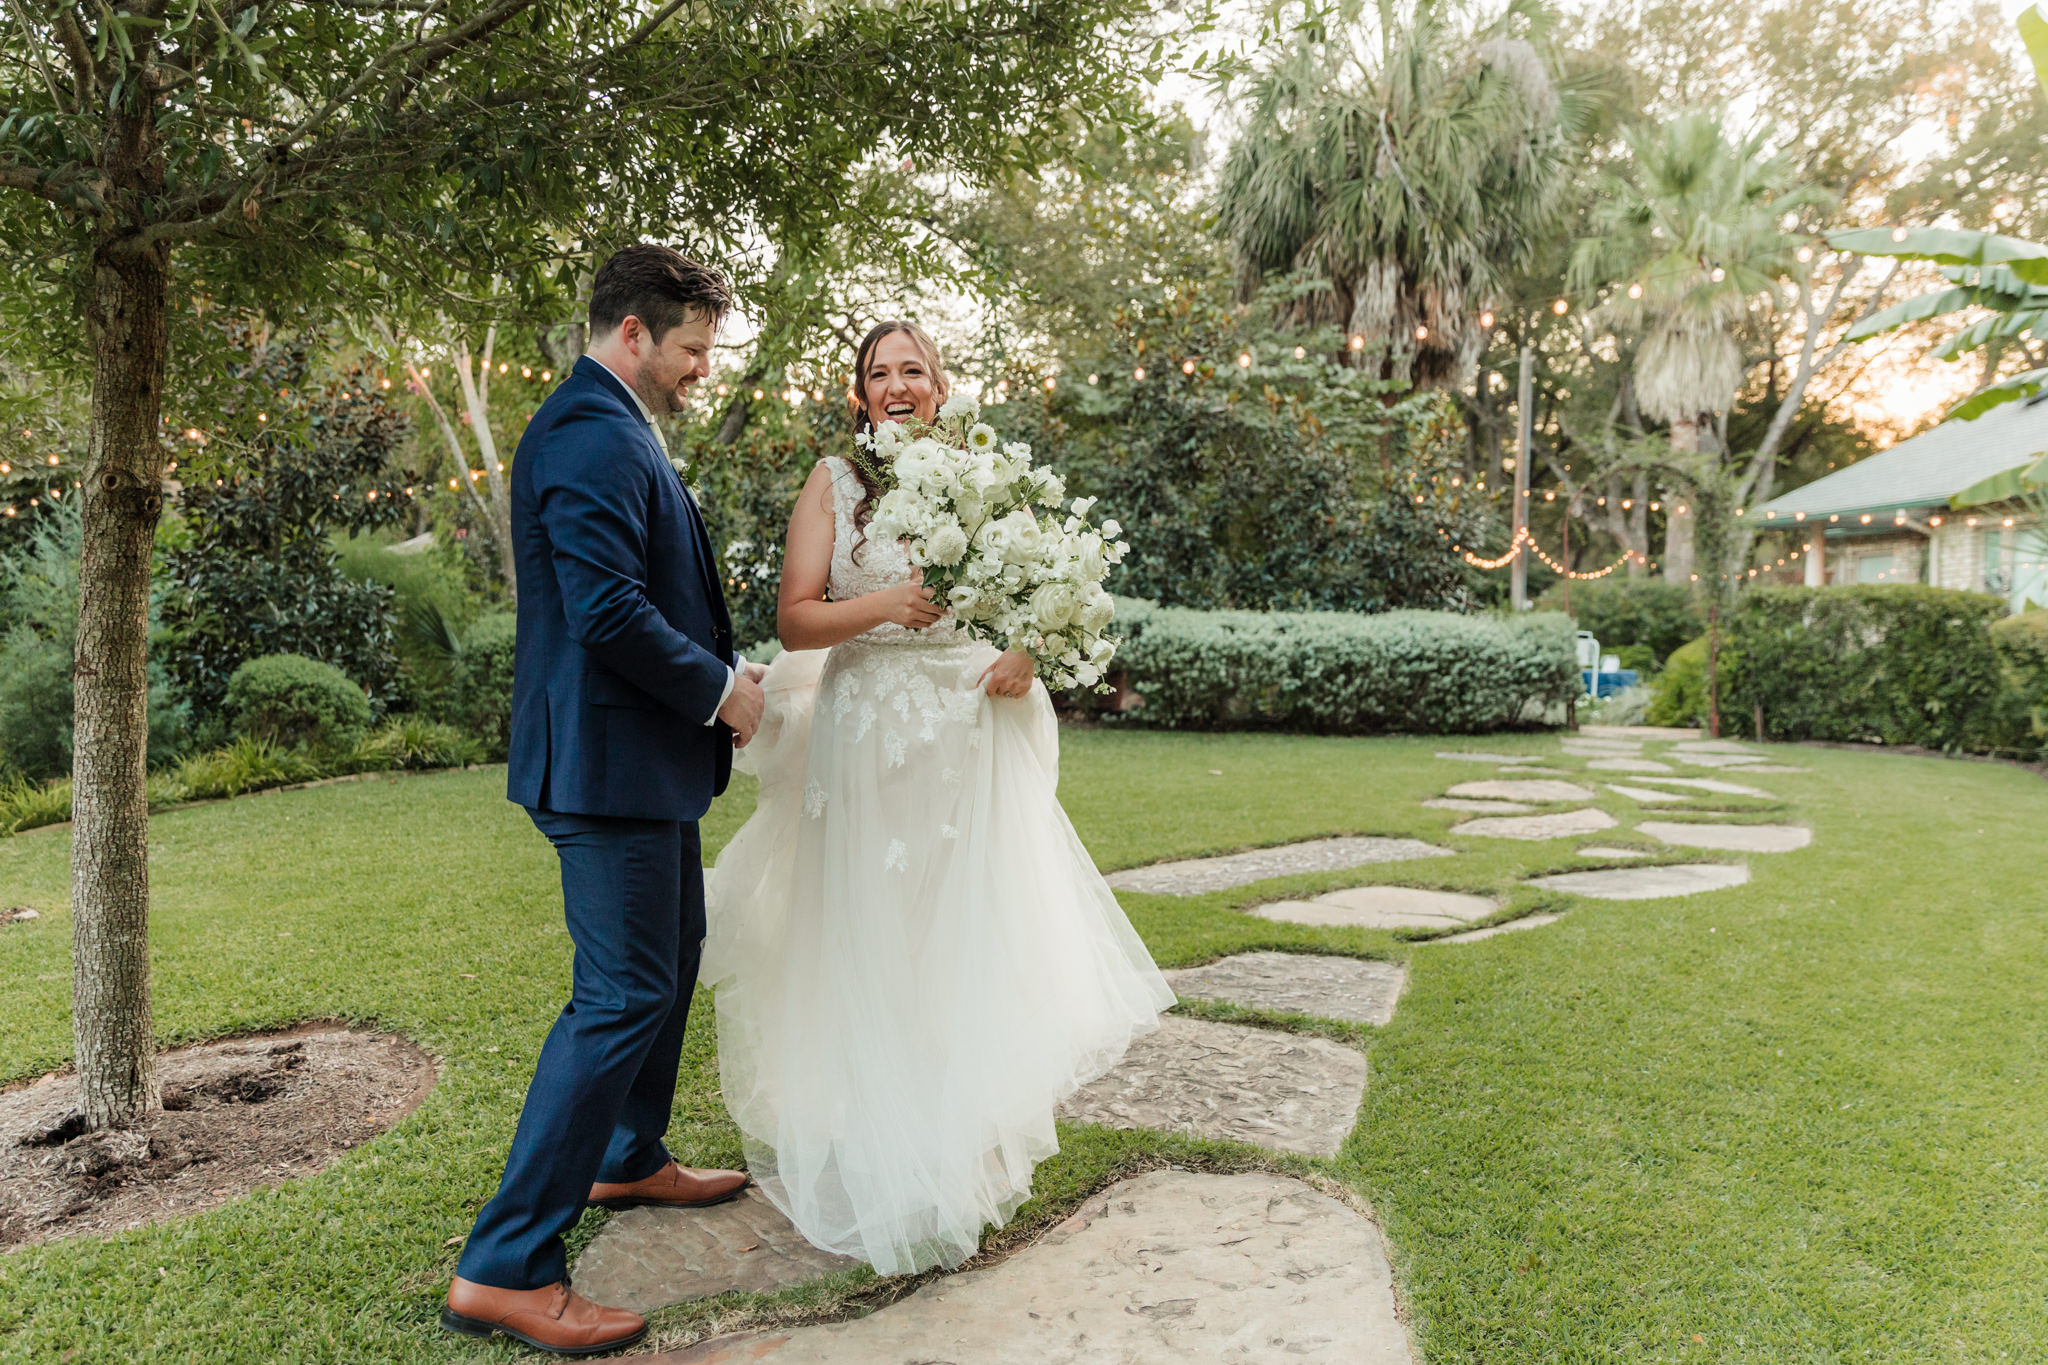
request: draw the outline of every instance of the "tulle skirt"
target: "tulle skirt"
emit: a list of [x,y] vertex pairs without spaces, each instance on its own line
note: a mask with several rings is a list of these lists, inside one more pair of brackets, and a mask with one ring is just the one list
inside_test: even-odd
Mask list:
[[1057,1149],[1052,1110],[1061,1099],[1110,1068],[1175,999],[1057,803],[1057,723],[1042,685],[1022,699],[989,699],[977,685],[995,650],[959,639],[845,643],[830,651],[784,652],[769,669],[765,722],[739,762],[761,780],[759,805],[707,878],[709,926],[701,979],[715,987],[723,1096],[743,1135],[749,1167],[766,1195],[812,1243],[896,1274],[958,1264],[976,1251],[983,1225],[1005,1223],[1029,1194],[1034,1166]]

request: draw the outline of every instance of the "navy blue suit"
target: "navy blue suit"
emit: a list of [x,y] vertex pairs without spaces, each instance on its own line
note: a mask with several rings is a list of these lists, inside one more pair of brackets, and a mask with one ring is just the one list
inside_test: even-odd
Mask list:
[[650,1176],[670,1159],[663,1144],[705,927],[698,821],[730,776],[733,735],[723,723],[705,724],[719,707],[736,657],[714,553],[698,510],[621,380],[586,356],[536,413],[518,447],[511,474],[518,613],[508,795],[526,809],[560,856],[566,921],[575,949],[572,994],[543,1046],[497,1195],[481,1211],[456,1273],[476,1283],[513,1290],[543,1287],[567,1276],[563,1234],[577,1222],[593,1181],[626,1182]]

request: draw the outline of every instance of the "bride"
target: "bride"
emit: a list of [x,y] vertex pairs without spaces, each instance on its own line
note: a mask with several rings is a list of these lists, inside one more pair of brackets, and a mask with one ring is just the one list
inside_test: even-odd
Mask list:
[[[1175,999],[1058,805],[1056,718],[1028,656],[981,644],[932,602],[898,544],[870,540],[865,531],[878,491],[848,459],[832,456],[816,465],[791,516],[777,615],[785,651],[768,669],[766,716],[739,763],[760,777],[759,806],[709,874],[704,979],[715,986],[723,1097],[742,1132],[749,1166],[765,1194],[811,1242],[893,1274],[959,1264],[976,1251],[984,1224],[1005,1224],[1030,1193],[1033,1168],[1057,1149],[1052,1110],[1062,1098],[1111,1067]],[[934,343],[913,323],[883,322],[857,350],[853,415],[863,432],[881,421],[932,421],[950,386]]]

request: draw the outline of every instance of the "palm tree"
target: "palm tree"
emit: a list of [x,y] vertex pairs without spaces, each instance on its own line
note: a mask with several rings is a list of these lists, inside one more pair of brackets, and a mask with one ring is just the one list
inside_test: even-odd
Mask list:
[[[1667,422],[1673,451],[1690,454],[1711,446],[1715,417],[1733,405],[1746,368],[1740,334],[1758,297],[1804,269],[1797,254],[1803,239],[1786,228],[1800,210],[1828,200],[1820,189],[1796,185],[1789,157],[1766,155],[1763,134],[1733,137],[1717,113],[1687,112],[1658,126],[1628,131],[1629,171],[1608,177],[1607,190],[1592,214],[1593,233],[1574,250],[1569,287],[1584,296],[1603,292],[1611,325],[1640,337],[1633,373],[1635,397],[1646,416]],[[1687,582],[1692,572],[1692,523],[1685,515],[1668,515],[1664,564],[1667,581]]]
[[1218,192],[1219,227],[1233,249],[1246,298],[1277,273],[1299,272],[1309,283],[1292,305],[1295,322],[1343,325],[1362,357],[1376,359],[1386,375],[1429,388],[1464,383],[1484,342],[1481,313],[1497,305],[1502,276],[1562,222],[1563,189],[1583,100],[1554,82],[1544,59],[1523,34],[1539,29],[1544,15],[1538,0],[1512,0],[1500,18],[1467,32],[1441,0],[1415,0],[1404,17],[1393,0],[1379,0],[1375,23],[1306,28],[1284,55],[1254,75],[1244,93],[1247,121],[1222,168]]

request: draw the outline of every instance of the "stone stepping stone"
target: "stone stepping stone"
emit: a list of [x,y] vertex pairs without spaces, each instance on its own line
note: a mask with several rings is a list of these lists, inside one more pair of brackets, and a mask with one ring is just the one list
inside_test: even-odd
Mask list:
[[1378,1228],[1367,1216],[1295,1179],[1265,1173],[1215,1174],[1162,1169],[1108,1187],[1034,1244],[987,1269],[940,1277],[902,1301],[851,1321],[722,1337],[676,1353],[641,1358],[651,1365],[897,1365],[907,1362],[971,1362],[975,1365],[1080,1365],[1095,1362],[1287,1360],[1313,1365],[1414,1365],[1415,1358],[1397,1308],[1388,1254]]
[[1406,981],[1406,971],[1400,964],[1343,957],[1275,952],[1257,952],[1229,956],[1202,967],[1165,972],[1168,982],[1182,998],[1212,999],[1250,1008],[1312,1015],[1372,1025],[1389,1024]]
[[1671,766],[1658,760],[1643,758],[1603,758],[1590,761],[1585,766],[1590,770],[1613,771],[1641,773],[1671,773],[1675,771]]
[[1768,853],[1793,851],[1810,845],[1812,834],[1809,828],[1787,825],[1702,825],[1683,823],[1644,821],[1637,826],[1639,831],[1671,844],[1717,850]]
[[1536,761],[1535,756],[1527,755],[1512,755],[1481,752],[1438,752],[1434,756],[1441,760],[1479,762],[1499,764],[1522,764]]
[[1590,800],[1596,795],[1591,789],[1574,783],[1552,780],[1504,780],[1496,779],[1461,783],[1450,788],[1447,795],[1455,798],[1501,800],[1515,802],[1549,803]]
[[572,1277],[578,1290],[600,1302],[643,1312],[732,1291],[767,1293],[857,1267],[864,1262],[815,1249],[757,1188],[749,1188],[736,1200],[707,1209],[635,1208],[615,1215],[582,1252]]
[[1452,797],[1428,799],[1422,803],[1425,807],[1473,813],[1508,814],[1524,814],[1534,811],[1535,807],[1510,802],[1482,800]]
[[1594,739],[1573,740],[1568,738],[1561,741],[1562,751],[1568,754],[1599,755],[1634,755],[1642,752],[1642,747],[1639,743]]
[[1678,743],[1674,747],[1674,752],[1682,754],[1726,754],[1762,757],[1757,751],[1738,742],[1727,740],[1695,740]]
[[1792,766],[1756,763],[1743,766],[1736,770],[1746,774],[1803,774],[1812,771],[1805,768]]
[[1426,943],[1464,943],[1478,941],[1506,933],[1538,928],[1557,922],[1562,916],[1552,913],[1543,913],[1528,916],[1496,925],[1488,926],[1438,938],[1422,941]]
[[1483,896],[1396,886],[1367,886],[1336,891],[1309,901],[1282,901],[1254,907],[1250,913],[1265,919],[1321,927],[1351,927],[1381,929],[1453,927],[1489,916],[1500,908],[1496,902]]
[[1621,726],[1586,724],[1579,727],[1578,735],[1583,737],[1662,741],[1667,740],[1685,741],[1698,740],[1701,732],[1696,728],[1661,727],[1653,726]]
[[1159,894],[1196,895],[1294,874],[1342,870],[1365,865],[1414,859],[1456,856],[1453,851],[1412,839],[1364,837],[1317,840],[1204,859],[1176,861],[1123,870],[1107,876],[1108,885],[1116,889]]
[[1618,823],[1613,816],[1597,808],[1589,807],[1578,810],[1541,815],[1473,819],[1452,827],[1450,834],[1527,840],[1544,840],[1598,832],[1614,827]]
[[1159,1030],[1133,1042],[1120,1065],[1076,1092],[1057,1110],[1062,1118],[1124,1129],[1149,1129],[1246,1142],[1274,1149],[1333,1157],[1355,1125],[1368,1075],[1363,1054],[1323,1038],[1175,1016],[1164,1016]]
[[1719,779],[1703,778],[1665,777],[1646,776],[1640,780],[1668,786],[1678,786],[1720,794],[1770,798],[1771,794],[1760,789]]
[[1568,778],[1577,775],[1568,770],[1545,767],[1518,767],[1500,768],[1499,772],[1516,776],[1556,778]]
[[1608,784],[1608,789],[1643,803],[1657,803],[1680,802],[1692,799],[1684,794],[1617,784]]
[[1737,864],[1683,864],[1675,865],[1605,869],[1555,874],[1531,879],[1527,884],[1604,900],[1631,900],[1674,897],[1740,885],[1749,879],[1747,867]]
[[1579,847],[1575,852],[1577,856],[1587,858],[1622,859],[1638,859],[1652,856],[1648,853],[1641,850],[1603,846],[1588,845]]
[[1753,756],[1739,756],[1731,754],[1691,754],[1678,756],[1679,761],[1691,766],[1715,769],[1731,769],[1750,770],[1758,760]]

